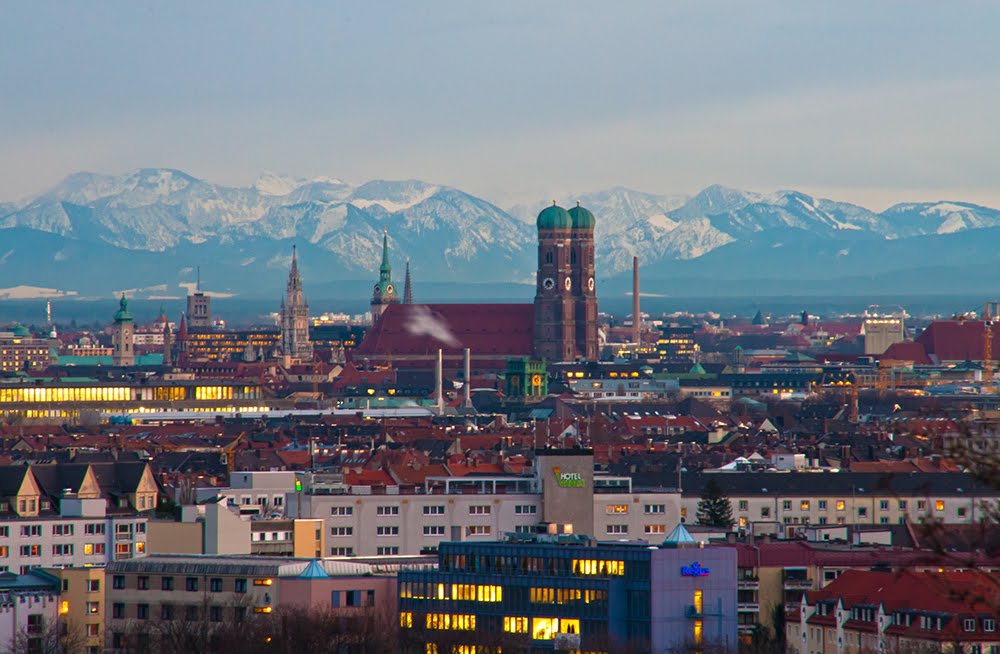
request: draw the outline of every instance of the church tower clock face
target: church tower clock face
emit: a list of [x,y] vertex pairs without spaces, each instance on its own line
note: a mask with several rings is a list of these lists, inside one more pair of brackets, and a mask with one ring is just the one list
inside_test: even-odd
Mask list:
[[546,290],[550,290],[554,288],[555,284],[554,280],[550,277],[543,279],[542,285]]
[[566,277],[564,283],[565,290],[567,291],[571,290],[572,285],[572,281],[570,277]]
[[593,277],[590,277],[587,282],[588,286],[588,290],[593,291],[595,287],[595,281]]
[[394,288],[393,287],[391,284],[387,286],[386,290],[387,294],[389,294],[393,293]]

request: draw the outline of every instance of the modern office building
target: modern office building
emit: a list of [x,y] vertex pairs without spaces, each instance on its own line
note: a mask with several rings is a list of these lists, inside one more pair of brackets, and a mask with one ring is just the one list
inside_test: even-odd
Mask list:
[[880,356],[893,344],[903,342],[905,338],[905,327],[904,316],[901,312],[887,313],[872,312],[866,311],[863,318],[862,331],[864,342],[864,354]]
[[399,617],[404,648],[414,651],[493,651],[497,649],[538,652],[559,650],[612,652],[623,651],[665,652],[680,647],[737,646],[737,615],[736,552],[730,547],[699,547],[682,528],[660,547],[639,543],[598,543],[588,536],[561,534],[516,537],[506,542],[472,543],[441,543],[437,571],[402,571],[399,576]]
[[656,349],[660,362],[670,364],[691,365],[695,360],[696,349],[695,336],[695,328],[691,326],[684,326],[670,325],[662,328],[661,333],[656,345]]
[[0,416],[16,416],[41,422],[63,421],[80,417],[82,412],[98,412],[122,414],[132,414],[181,409],[192,411],[254,411],[265,410],[281,401],[261,400],[261,387],[256,383],[223,381],[194,381],[182,380],[150,382],[144,380],[100,381],[96,379],[80,378],[43,381],[19,378],[11,381],[0,381]]
[[15,372],[45,369],[55,361],[52,346],[58,342],[32,336],[28,329],[20,325],[16,325],[8,328],[0,328],[0,372]]

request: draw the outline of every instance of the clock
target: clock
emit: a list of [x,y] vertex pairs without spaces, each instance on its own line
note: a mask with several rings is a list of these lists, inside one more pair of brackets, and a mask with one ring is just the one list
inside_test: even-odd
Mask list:
[[376,294],[380,292],[380,285],[378,284],[377,283],[374,287],[374,291]]
[[532,386],[540,386],[541,384],[541,375],[537,374],[536,374],[532,376],[531,381]]
[[566,290],[567,291],[571,290],[572,284],[571,278],[570,277],[566,277],[564,282],[564,286]]
[[555,284],[554,280],[550,277],[543,279],[542,285],[546,290],[550,290],[554,288]]
[[392,285],[391,284],[386,287],[386,293],[388,294],[392,294],[394,291],[394,289]]
[[588,290],[593,291],[595,287],[595,281],[593,277],[588,278]]

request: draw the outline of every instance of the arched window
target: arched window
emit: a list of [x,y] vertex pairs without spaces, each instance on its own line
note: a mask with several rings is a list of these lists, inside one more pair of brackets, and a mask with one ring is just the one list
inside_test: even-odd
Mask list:
[[576,264],[577,261],[576,250],[571,250],[571,264]]
[[545,258],[545,262],[549,264],[553,263],[553,254],[551,250],[546,252]]

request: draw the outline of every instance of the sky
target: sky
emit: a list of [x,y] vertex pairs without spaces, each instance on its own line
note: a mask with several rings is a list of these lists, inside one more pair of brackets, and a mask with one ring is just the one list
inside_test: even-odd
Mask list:
[[248,185],[263,171],[359,181],[412,178],[454,186],[504,205],[619,186],[655,193],[688,194],[714,183],[763,192],[791,188],[880,209],[899,201],[964,200],[1000,207],[1000,2],[835,2],[589,1],[585,0],[370,2],[215,0],[208,2],[98,1],[5,3],[0,36],[0,202],[27,198],[77,171],[124,173],[140,167],[172,167],[221,184]]

